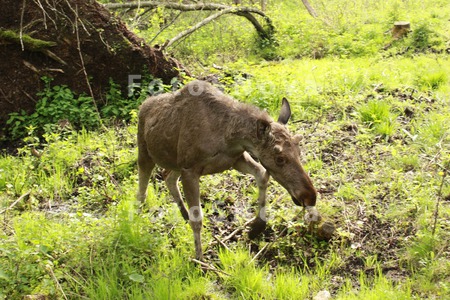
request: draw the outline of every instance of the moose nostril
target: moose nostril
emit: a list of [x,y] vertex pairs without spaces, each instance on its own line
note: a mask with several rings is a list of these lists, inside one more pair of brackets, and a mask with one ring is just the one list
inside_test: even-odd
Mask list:
[[298,205],[305,206],[315,206],[316,202],[317,196],[315,189],[311,189],[309,190],[305,190],[298,194],[299,196],[297,197],[293,197],[294,202]]
[[296,198],[292,196],[292,199],[295,204],[299,206],[303,206],[302,207],[304,206],[303,202],[300,201]]

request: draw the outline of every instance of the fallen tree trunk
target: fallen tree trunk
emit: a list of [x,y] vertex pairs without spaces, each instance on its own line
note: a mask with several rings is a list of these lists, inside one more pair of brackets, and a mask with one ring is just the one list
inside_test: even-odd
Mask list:
[[[140,2],[118,3],[111,3],[103,5],[107,8],[112,10],[117,9],[134,9],[143,8],[154,9],[158,7],[163,7],[169,9],[177,10],[185,12],[194,11],[220,11],[216,14],[215,14],[213,19],[208,18],[185,31],[186,34],[182,35],[183,37],[191,33],[197,29],[217,18],[225,14],[232,13],[243,17],[250,21],[261,38],[271,40],[274,28],[271,19],[262,11],[252,7],[230,6],[213,3],[205,3],[187,4],[167,2],[151,1],[138,1]],[[266,30],[258,21],[253,14],[261,16],[267,24]],[[166,46],[166,47],[170,46],[175,41],[179,39],[172,38]]]
[[[231,13],[235,14],[239,14],[239,8],[235,7],[229,7],[229,8],[221,10],[217,13],[212,15],[188,29],[180,33],[165,43],[163,48],[170,47],[174,43],[179,40],[189,35],[198,29],[204,26],[218,18],[223,15]],[[262,27],[252,15],[247,15],[252,19],[252,23],[255,27],[262,38],[270,38]],[[242,14],[249,12],[247,11],[242,11]]]
[[4,0],[0,13],[0,131],[4,129],[9,113],[23,110],[32,112],[37,101],[36,93],[45,87],[41,77],[45,76],[54,78],[53,85],[68,85],[74,92],[91,95],[101,104],[108,89],[110,79],[119,84],[126,90],[128,83],[128,75],[137,74],[150,74],[168,83],[172,78],[177,76],[183,68],[177,61],[164,55],[160,50],[150,48],[144,41],[128,30],[125,24],[111,15],[109,11],[96,1],[88,0],[54,0],[50,1],[34,0],[19,1],[15,0]]

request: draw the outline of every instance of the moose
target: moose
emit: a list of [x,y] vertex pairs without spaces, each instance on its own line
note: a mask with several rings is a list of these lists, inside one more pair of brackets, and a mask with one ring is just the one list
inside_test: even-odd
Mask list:
[[[276,123],[268,113],[250,105],[239,102],[228,96],[207,82],[197,80],[189,83],[179,90],[174,92],[151,96],[142,103],[139,113],[137,138],[138,148],[138,165],[139,181],[138,200],[143,205],[147,195],[147,187],[153,168],[157,165],[164,169],[164,179],[169,191],[179,208],[183,217],[191,226],[194,236],[196,259],[203,260],[201,241],[202,220],[203,216],[200,201],[199,185],[201,176],[221,172],[231,168],[254,176],[258,187],[258,205],[257,214],[250,226],[249,238],[254,238],[263,231],[266,225],[265,210],[267,190],[270,175],[287,190],[296,205],[306,207],[314,219],[320,217],[315,207],[317,193],[310,179],[302,167],[299,145],[302,136],[297,135],[291,136],[286,126],[291,114],[289,102],[283,97],[281,110]],[[180,177],[187,204],[186,209],[178,184]]]

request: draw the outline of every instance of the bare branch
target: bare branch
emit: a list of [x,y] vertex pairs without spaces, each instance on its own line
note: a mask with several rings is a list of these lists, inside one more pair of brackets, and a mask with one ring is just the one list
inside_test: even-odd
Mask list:
[[30,191],[26,192],[26,193],[22,195],[16,200],[7,208],[1,211],[0,210],[0,214],[2,214],[9,210],[10,210],[22,200],[28,196],[30,195],[31,191]]
[[318,16],[315,10],[310,4],[308,1],[309,0],[302,0],[303,3],[306,8],[311,16],[315,18],[319,17]]
[[[176,41],[184,37],[221,16],[229,13],[238,15],[244,17],[252,23],[261,38],[269,39],[274,28],[270,19],[264,12],[256,8],[249,7],[229,6],[221,4],[209,3],[184,4],[178,3],[151,1],[138,1],[140,2],[122,3],[115,3],[105,4],[104,6],[109,9],[121,9],[152,8],[162,7],[186,12],[191,11],[220,11],[215,14],[210,16],[192,27],[182,32],[168,42],[165,47],[172,45]],[[252,14],[256,14],[264,18],[268,26],[267,31]]]
[[185,11],[190,11],[213,10],[219,10],[231,7],[226,5],[221,4],[209,3],[187,4],[167,2],[149,1],[138,1],[140,2],[118,3],[114,3],[104,4],[105,7],[109,9],[128,9],[147,8],[151,8],[164,7],[170,9]]

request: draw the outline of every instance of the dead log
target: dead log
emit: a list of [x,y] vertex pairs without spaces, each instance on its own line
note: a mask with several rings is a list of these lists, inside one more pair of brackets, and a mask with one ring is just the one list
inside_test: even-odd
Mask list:
[[[260,37],[264,39],[271,39],[273,33],[274,27],[270,18],[262,11],[256,8],[251,7],[233,6],[229,6],[221,4],[211,3],[206,3],[186,4],[169,2],[149,1],[138,1],[140,2],[117,3],[113,3],[105,4],[105,7],[112,10],[119,9],[132,9],[143,8],[154,9],[158,7],[163,7],[167,9],[179,10],[184,12],[195,11],[219,11],[212,20],[203,20],[206,22],[200,22],[184,32],[182,32],[187,34],[181,36],[183,37],[223,15],[229,13],[241,16],[245,18],[250,22],[251,22]],[[267,27],[265,28],[260,24],[253,14],[259,15],[265,20]],[[174,42],[169,42],[170,46]],[[179,40],[174,38],[170,40]]]
[[175,60],[166,56],[159,50],[149,47],[143,40],[127,29],[126,25],[114,16],[103,5],[91,0],[56,0],[48,1],[30,0],[24,1],[4,0],[0,12],[0,99],[0,135],[4,129],[9,113],[24,110],[32,113],[36,103],[36,93],[45,87],[40,77],[45,76],[54,78],[53,85],[68,85],[74,92],[92,95],[98,103],[102,103],[111,79],[126,89],[128,84],[128,75],[146,73],[162,79],[167,83],[185,69]]

